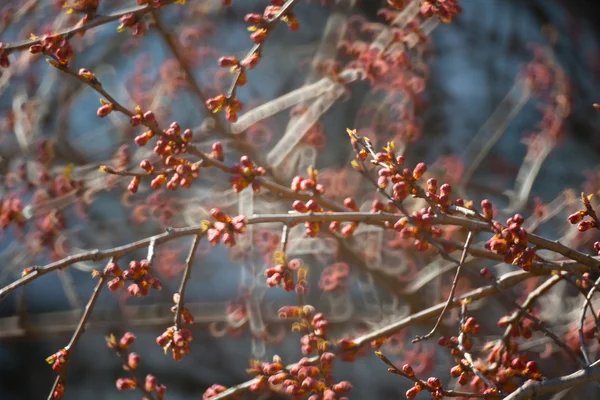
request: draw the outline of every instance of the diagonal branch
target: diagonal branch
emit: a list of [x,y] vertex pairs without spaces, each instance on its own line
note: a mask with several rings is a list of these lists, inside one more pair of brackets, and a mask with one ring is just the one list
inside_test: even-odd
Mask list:
[[417,336],[411,343],[416,343],[425,340],[427,340],[433,336],[437,330],[454,296],[460,273],[462,265],[464,264],[467,252],[472,240],[472,231],[469,231],[466,241],[464,245],[463,250],[452,284],[449,296],[447,301],[434,326],[428,334],[421,336]]
[[194,257],[201,239],[202,235],[199,234],[195,235],[188,255],[186,259],[186,265],[179,290],[179,300],[177,303],[175,315],[175,327],[179,329],[181,324],[182,314],[184,307],[184,299],[186,286],[189,279],[191,275],[191,270],[193,265]]
[[69,343],[65,348],[66,353],[65,357],[65,361],[60,370],[59,374],[56,378],[49,395],[48,400],[56,399],[55,394],[56,391],[64,390],[64,386],[66,371],[73,350],[79,341],[85,330],[85,326],[91,315],[104,284],[109,276],[102,273],[87,304],[83,315]]
[[[89,22],[82,25],[73,27],[57,32],[56,35],[63,37],[69,38],[80,32],[84,32],[90,29],[118,20],[122,17],[129,14],[143,15],[152,11],[155,10],[155,6],[151,2],[148,4],[130,8],[114,12],[104,16],[98,16]],[[36,37],[38,38],[22,41],[14,44],[6,43],[2,50],[7,54],[16,51],[27,50],[30,46],[41,43],[44,37]],[[164,5],[171,4],[176,0],[167,0],[162,2]]]

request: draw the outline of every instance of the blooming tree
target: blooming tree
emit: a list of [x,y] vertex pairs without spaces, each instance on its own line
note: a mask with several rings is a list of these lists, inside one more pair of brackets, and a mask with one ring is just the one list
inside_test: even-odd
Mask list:
[[[597,302],[600,244],[592,239],[600,224],[595,209],[596,181],[579,197],[567,191],[553,202],[529,201],[533,180],[549,153],[559,144],[570,109],[570,86],[550,48],[534,45],[532,60],[523,67],[497,117],[490,122],[492,134],[477,135],[465,150],[466,161],[449,155],[427,165],[410,149],[422,137],[431,32],[452,22],[462,12],[457,0],[387,0],[379,12],[380,22],[335,13],[327,23],[321,45],[309,64],[305,85],[259,104],[243,91],[268,58],[271,39],[285,27],[293,32],[311,27],[296,14],[299,7],[346,7],[351,1],[266,0],[256,12],[245,13],[249,50],[238,56],[208,44],[216,34],[209,17],[238,1],[138,0],[136,5],[107,0],[55,1],[48,11],[35,1],[15,2],[4,9],[2,31],[9,32],[23,21],[51,23],[28,29],[25,41],[0,41],[0,90],[3,95],[2,153],[4,176],[0,220],[6,242],[13,242],[27,258],[17,260],[21,275],[0,289],[0,300],[15,296],[26,286],[76,268],[89,272],[95,285],[69,342],[47,358],[55,377],[49,399],[69,398],[68,367],[101,296],[114,296],[124,304],[134,297],[155,297],[166,282],[178,281],[178,289],[168,293],[172,317],[156,338],[157,349],[178,362],[194,351],[195,310],[188,299],[198,290],[191,276],[208,266],[200,259],[225,247],[232,264],[238,264],[245,280],[225,311],[225,329],[209,328],[214,335],[251,335],[253,346],[247,381],[230,387],[216,383],[204,392],[203,399],[239,398],[246,392],[314,400],[344,399],[352,396],[352,383],[335,376],[340,362],[357,362],[374,352],[382,361],[381,367],[411,383],[406,399],[425,393],[437,400],[445,397],[525,399],[535,395],[554,393],[600,379]],[[506,206],[471,194],[468,184],[475,172],[485,168],[486,154],[506,129],[506,122],[532,101],[543,115],[535,131],[526,137],[527,151]],[[140,373],[145,351],[135,352],[136,331],[107,334],[106,345],[122,360],[124,372],[115,384],[118,391],[135,390],[146,400],[169,397],[165,384],[157,375]],[[101,99],[87,130],[97,124],[110,132],[107,146],[96,134],[87,143],[74,145],[65,132],[73,88],[56,95],[45,87],[44,79],[76,83],[76,88]],[[75,227],[94,225],[94,207],[110,200],[119,197],[123,218],[152,233],[116,243],[94,236],[85,249]],[[364,86],[377,96],[376,104],[360,109],[352,125],[327,133],[323,121],[330,109]],[[556,287],[568,287],[581,306],[567,329],[551,320],[543,299]],[[132,73],[115,64],[115,79],[89,57],[89,49],[109,42],[121,47],[121,55],[138,50]],[[360,331],[334,324],[352,299],[356,286],[374,322]],[[265,289],[286,294],[276,314],[286,328],[279,336],[268,330],[260,303]],[[268,354],[272,345],[294,334],[303,357],[289,360]],[[150,52],[159,40],[169,55],[155,77],[148,76]],[[352,156],[341,165],[316,165],[333,144]],[[505,304],[505,315],[484,315],[476,304],[493,298]],[[564,237],[542,234],[544,226],[557,221],[571,224]],[[185,100],[184,91],[194,100],[193,117],[179,118],[176,103]],[[402,297],[421,296],[435,291],[405,314],[398,303]],[[439,350],[453,363],[441,377],[433,373]],[[113,149],[109,158],[94,159],[96,145]],[[543,364],[552,356],[570,368],[566,372]],[[271,121],[282,113],[288,126],[277,130]],[[116,27],[119,40],[109,41],[102,35]],[[386,308],[380,307],[382,290],[392,299]],[[45,119],[56,117],[56,126],[40,129]],[[83,113],[88,104],[80,102],[70,106]]]

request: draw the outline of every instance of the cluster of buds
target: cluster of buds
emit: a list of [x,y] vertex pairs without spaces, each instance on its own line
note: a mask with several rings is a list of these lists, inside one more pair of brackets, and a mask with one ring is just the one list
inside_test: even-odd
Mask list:
[[[35,54],[42,53],[49,55],[53,55],[61,65],[67,65],[69,59],[74,55],[73,50],[67,38],[64,36],[57,34],[47,34],[39,42],[29,47],[30,54]],[[34,34],[30,37],[35,40],[36,38]],[[51,59],[50,63],[55,66],[56,66],[53,62]]]
[[257,64],[260,58],[259,54],[258,52],[254,52],[246,58],[241,62],[236,58],[231,56],[219,58],[218,62],[221,67],[229,68],[231,73],[238,74],[235,84],[238,86],[242,86],[246,85],[247,81],[247,77],[246,70],[254,68]]
[[[166,180],[166,189],[173,191],[180,187],[185,189],[189,189],[193,181],[199,177],[200,171],[200,163],[192,163],[187,160],[170,155],[165,158],[164,163],[171,167],[173,173],[169,178],[167,173],[160,174],[150,182],[153,189],[159,189]],[[150,174],[154,171],[154,166],[147,160],[143,160],[140,165],[140,167]],[[133,185],[136,177],[134,177],[129,186]]]
[[46,358],[46,362],[51,365],[54,372],[59,373],[60,373],[63,367],[67,361],[68,354],[67,350],[63,348],[64,349],[61,349],[57,352]]
[[115,291],[124,286],[126,281],[132,281],[127,290],[130,295],[138,297],[149,295],[150,288],[157,290],[161,290],[162,286],[161,282],[151,274],[152,266],[148,260],[145,259],[140,261],[131,261],[127,270],[123,271],[116,262],[110,262],[105,269],[104,273],[115,277],[106,284],[110,291]]
[[[175,121],[170,124],[169,129],[163,130],[163,134],[156,142],[153,152],[162,158],[164,165],[169,169],[162,171],[156,171],[155,166],[148,160],[142,160],[140,166],[147,174],[155,176],[150,185],[152,189],[159,190],[166,182],[166,188],[173,191],[180,187],[186,189],[190,188],[193,181],[199,177],[200,171],[200,163],[194,163],[177,156],[188,151],[188,143],[193,139],[193,133],[190,129],[186,129],[182,132],[180,125]],[[130,121],[133,126],[143,125],[152,127],[156,126],[156,120],[152,111],[146,111],[144,114],[138,106],[136,109],[137,113],[131,117]],[[150,139],[154,137],[154,131],[151,129],[134,138],[135,143],[139,146],[143,146],[147,144]],[[142,178],[138,175],[133,177],[127,189],[132,193],[136,193]]]
[[523,337],[525,339],[530,339],[533,334],[532,328],[536,325],[534,322],[527,318],[514,318],[520,314],[515,314],[515,316],[509,316],[509,315],[501,317],[498,321],[498,326],[502,328],[508,328],[510,325],[509,335],[513,338]]
[[[183,323],[189,325],[194,323],[194,319],[192,314],[191,313],[186,307],[181,307],[180,311],[181,319]],[[173,300],[175,304],[171,309],[172,313],[176,313],[180,302],[180,294],[178,293],[174,293],[173,296]]]
[[293,330],[309,332],[300,338],[301,346],[301,350],[303,354],[308,355],[316,351],[322,352],[328,349],[331,344],[326,340],[327,330],[329,323],[322,313],[317,313],[312,316],[312,319],[310,315],[305,315],[304,319],[293,324]]
[[302,191],[310,191],[316,194],[325,194],[325,189],[323,185],[317,182],[318,170],[314,169],[313,167],[309,167],[307,171],[308,173],[308,178],[303,177],[298,175],[293,178],[290,187],[293,191],[297,192]]
[[452,21],[463,9],[458,5],[458,0],[422,0],[420,10],[421,14],[425,17],[430,17],[435,15],[444,23],[448,23]]
[[267,277],[266,284],[269,287],[279,286],[289,292],[293,291],[296,287],[293,277],[293,272],[299,270],[303,265],[303,261],[300,259],[292,259],[288,263],[283,252],[276,251],[273,255],[273,261],[276,266],[265,269],[265,276]]
[[230,183],[233,189],[237,194],[249,186],[251,186],[254,192],[258,192],[260,189],[260,182],[254,178],[263,176],[266,174],[266,170],[262,167],[256,166],[248,156],[245,155],[240,158],[240,162],[235,164],[231,169],[232,175],[230,179]]
[[99,0],[75,0],[71,1],[67,1],[63,6],[63,8],[67,9],[67,14],[75,12],[89,14],[94,14],[97,10],[99,4]]
[[[340,221],[332,221],[329,226],[329,230],[332,232],[339,232],[342,236],[347,238],[351,237],[354,232],[358,226],[358,222],[352,222],[348,223],[342,227]],[[354,211],[359,211],[359,208],[354,199],[349,197],[344,200],[344,206],[348,209]]]
[[226,119],[231,122],[237,122],[237,114],[242,108],[242,103],[235,97],[228,97],[222,94],[208,99],[205,104],[207,108],[214,113],[221,112],[219,111],[225,110],[226,114]]
[[120,24],[117,28],[117,32],[123,32],[125,29],[130,28],[134,36],[139,37],[143,36],[146,32],[146,26],[139,15],[134,13],[130,13],[123,16],[119,19]]
[[408,378],[414,381],[414,386],[407,391],[405,395],[407,399],[414,399],[421,391],[426,390],[430,392],[432,396],[432,399],[439,400],[443,398],[445,394],[443,389],[443,385],[440,379],[436,377],[429,377],[426,381],[418,378],[415,376],[415,372],[412,366],[408,363],[404,364],[401,368],[396,367],[382,352],[376,350],[375,354],[382,359],[385,363],[389,365],[388,371]]
[[468,366],[469,365],[466,360],[458,360],[457,364],[451,368],[450,373],[451,377],[457,378],[457,383],[460,385],[465,385],[470,382],[473,378],[473,374],[471,370]]
[[[430,377],[425,381],[421,381],[415,382],[414,386],[407,391],[405,395],[408,400],[412,400],[424,389],[430,391],[432,396],[431,398],[434,400],[441,400],[444,396],[443,385],[440,379],[436,377]],[[410,367],[410,365],[407,366]]]
[[0,198],[0,229],[5,229],[13,222],[21,227],[25,225],[26,220],[23,214],[23,203],[21,199],[16,197],[7,197],[3,198]]
[[[505,392],[511,393],[518,388],[523,379],[529,379],[538,381],[542,379],[542,375],[535,361],[529,360],[525,354],[517,354],[518,350],[518,346],[516,342],[512,341],[506,343],[490,342],[482,349],[489,352],[487,359],[490,364],[496,367],[493,368],[495,382],[502,387]],[[470,381],[460,379],[464,375],[460,374],[459,382],[462,386],[468,383],[472,390],[480,390],[486,387],[479,377],[475,376],[471,377]],[[468,368],[465,359],[462,366],[462,371]],[[453,368],[458,369],[458,366]]]
[[596,218],[585,219],[585,217],[592,215],[595,216],[595,213],[590,203],[590,198],[582,194],[582,199],[586,208],[581,210],[568,216],[568,221],[572,224],[578,224],[577,228],[580,232],[584,232],[592,228],[600,229],[596,222]]
[[214,246],[218,245],[221,242],[227,246],[231,247],[235,245],[235,234],[240,234],[245,233],[247,221],[245,217],[241,215],[232,218],[219,209],[218,208],[214,208],[209,211],[211,216],[216,222],[211,225],[207,232],[208,241]]
[[[118,342],[113,334],[106,338],[108,348],[116,350],[118,354],[125,362],[123,366],[124,370],[131,373],[135,371],[138,367],[140,362],[140,356],[134,352],[129,352],[129,348],[134,342],[136,338],[131,332],[126,332]],[[116,381],[116,387],[119,391],[132,390],[139,388],[149,395],[156,392],[156,398],[160,400],[164,399],[166,386],[162,384],[158,384],[155,376],[147,374],[142,385],[136,377],[118,378]]]
[[[465,385],[469,383],[474,392],[478,392],[482,391],[486,394],[493,394],[497,393],[496,389],[487,387],[483,381],[476,375],[473,372],[468,361],[462,357],[462,353],[458,350],[459,339],[455,336],[448,338],[440,337],[437,343],[441,346],[451,349],[451,353],[455,358],[456,365],[451,368],[450,373],[452,377],[457,378],[458,385]],[[479,332],[480,327],[472,317],[466,320],[461,329],[463,337],[462,342],[463,348],[467,351],[472,350],[472,343],[469,337],[464,334],[470,333],[475,334]],[[429,387],[431,378],[426,382]],[[479,369],[483,370],[482,365]]]
[[[193,139],[193,132],[189,129],[182,130],[179,124],[174,120],[166,130],[163,130],[163,135],[157,141],[153,150],[155,154],[165,158],[165,161],[168,156],[176,155],[187,152],[188,148],[187,144]],[[144,120],[153,120],[149,115],[150,112],[148,111],[143,114]],[[173,166],[177,164],[175,163],[167,164],[165,165]]]
[[257,379],[249,388],[250,392],[258,393],[262,391],[266,386],[268,382],[272,384],[281,384],[285,378],[280,381],[280,373],[287,375],[285,371],[285,367],[281,359],[278,355],[275,355],[272,362],[262,362],[255,360],[250,360],[250,367],[246,369],[247,373],[255,376]]
[[[305,203],[303,200],[298,200],[294,201],[292,207],[296,212],[303,213],[319,212],[323,212],[324,210],[317,202],[312,199]],[[305,221],[304,224],[306,229],[305,231],[307,236],[312,237],[316,237],[320,231],[321,227],[319,222],[313,221]]]
[[[152,126],[157,124],[156,118],[153,112],[149,110],[143,113],[141,107],[137,106],[135,110],[137,112],[130,119],[130,126],[135,127],[142,125],[146,126],[150,125]],[[148,142],[155,134],[152,132],[145,132],[145,133],[134,138],[134,142],[139,146],[145,146]]]
[[[186,153],[188,148],[187,145],[193,138],[193,132],[189,129],[182,131],[180,125],[175,121],[170,124],[169,128],[163,131],[163,137],[158,141],[153,149],[154,153],[162,157],[167,157],[174,154]],[[149,110],[143,113],[140,107],[138,106],[134,115],[130,119],[130,124],[135,127],[142,125],[149,127],[155,127],[157,122],[153,112]],[[148,131],[134,138],[134,142],[139,146],[145,146],[154,135],[154,131]]]
[[465,321],[461,328],[461,331],[465,334],[475,334],[475,335],[479,334],[481,328],[474,317],[468,317]]
[[284,0],[272,0],[273,5],[265,7],[263,15],[252,13],[247,14],[244,19],[251,26],[247,29],[251,32],[250,38],[254,43],[259,44],[265,41],[272,27],[268,25],[278,17],[288,25],[289,29],[294,31],[299,29],[299,22],[293,13],[288,10],[283,15],[279,16],[281,9],[285,2]]
[[227,390],[227,387],[224,386],[219,384],[214,384],[208,388],[203,394],[202,400],[207,400],[218,395],[219,394]]
[[[506,221],[506,228],[496,221],[492,222],[496,234],[485,243],[485,248],[495,253],[504,255],[504,262],[518,266],[524,270],[529,271],[536,256],[535,249],[528,247],[528,240],[527,233],[522,226],[524,219],[520,214],[516,214]],[[492,220],[486,216],[491,215],[491,203],[485,199],[482,204],[486,218]],[[484,203],[489,204],[486,208]]]
[[347,380],[333,384],[330,373],[335,355],[325,351],[319,357],[320,366],[312,365],[308,358],[303,358],[296,364],[288,370],[286,370],[279,356],[274,356],[272,363],[252,361],[248,373],[256,376],[255,382],[250,386],[249,390],[256,393],[261,392],[268,385],[280,394],[297,398],[310,394],[307,400],[342,400],[347,398],[339,396],[352,391],[352,386]]
[[107,347],[111,349],[116,350],[119,352],[124,352],[128,350],[130,346],[134,343],[136,338],[134,334],[130,332],[127,332],[120,338],[118,342],[116,338],[113,334],[105,338],[107,343]]
[[307,333],[301,338],[302,352],[307,355],[317,350],[321,353],[325,351],[330,347],[330,343],[326,339],[327,331],[329,324],[322,313],[316,313],[314,307],[308,305],[304,306],[285,306],[279,309],[278,314],[279,318],[300,318],[300,320],[295,322],[292,327],[292,331],[303,332]]
[[54,399],[59,400],[63,398],[65,389],[65,385],[63,381],[61,380],[57,383],[53,393],[52,394],[52,399]]
[[438,238],[442,235],[442,231],[438,228],[432,225],[432,218],[434,213],[430,206],[417,211],[413,211],[410,216],[410,221],[412,226],[409,226],[409,218],[405,217],[400,218],[393,226],[394,230],[400,233],[400,237],[404,239],[414,239],[414,245],[418,251],[425,251],[429,249],[429,243],[423,236],[426,234],[434,238]]
[[172,352],[173,359],[179,361],[183,359],[183,356],[190,353],[190,343],[193,338],[191,332],[187,329],[179,329],[174,326],[172,326],[156,338],[156,343],[163,348],[166,353],[170,349]]
[[[541,380],[542,376],[535,362],[530,360],[524,355],[517,355],[518,345],[515,341],[511,341],[509,337],[505,337],[506,340],[490,342],[483,347],[483,352],[489,352],[487,358],[488,366],[481,361],[478,366],[479,372],[485,375],[498,386],[502,388],[505,392],[510,393],[516,390],[521,379]],[[462,386],[469,385],[472,392],[481,392],[485,394],[493,394],[497,393],[495,388],[488,387],[486,383],[477,375],[473,373],[469,363],[458,349],[459,338],[455,337],[447,338],[442,337],[438,340],[438,344],[449,349],[455,358],[456,365],[451,368],[450,373],[452,377],[457,378],[457,383]],[[468,318],[462,327],[462,335],[470,333],[476,334],[479,330],[479,326],[474,319]],[[462,343],[465,350],[469,351],[471,344],[466,342],[463,335]],[[501,322],[501,326],[506,327],[515,321],[504,318],[507,322]],[[512,329],[506,332],[512,333]]]
[[326,267],[321,274],[319,282],[319,288],[325,292],[329,292],[334,291],[338,289],[343,288],[348,280],[350,269],[347,263],[343,262],[338,262],[333,264]]
[[151,374],[147,374],[144,381],[144,391],[149,394],[156,392],[157,400],[163,400],[165,396],[166,386],[163,384],[157,384],[157,378]]
[[446,183],[439,187],[439,195],[438,192],[438,183],[436,178],[430,178],[427,182],[427,187],[426,198],[431,202],[440,206],[445,211],[450,204],[450,197],[452,189],[450,185]]
[[[379,189],[386,189],[392,184],[390,197],[395,202],[401,202],[410,195],[415,196],[420,195],[420,187],[415,183],[420,180],[427,171],[427,165],[422,162],[418,163],[412,170],[409,168],[404,168],[405,158],[401,155],[397,157],[394,151],[395,147],[393,142],[388,142],[381,152],[375,153],[370,153],[367,148],[371,148],[371,144],[368,138],[362,138],[366,147],[359,150],[358,145],[358,138],[355,130],[348,130],[353,145],[357,150],[357,160],[366,160],[369,154],[373,154],[373,158],[372,163],[379,167],[378,174],[377,185]],[[447,184],[440,186],[438,195],[438,184],[436,178],[430,178],[427,182],[427,190],[424,197],[431,203],[436,204],[445,210],[450,204],[451,185]],[[359,168],[356,159],[353,163],[354,168]]]

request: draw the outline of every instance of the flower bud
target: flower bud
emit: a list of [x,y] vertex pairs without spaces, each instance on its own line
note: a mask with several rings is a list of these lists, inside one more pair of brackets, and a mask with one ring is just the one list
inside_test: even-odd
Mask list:
[[104,117],[111,113],[113,111],[114,107],[115,106],[111,103],[107,103],[98,108],[97,112],[97,116],[100,117]]
[[422,162],[417,164],[413,171],[413,178],[416,180],[420,179],[420,178],[427,170],[426,164]]
[[493,217],[493,208],[492,204],[488,199],[484,199],[481,203],[481,205],[484,215],[487,220],[491,220]]
[[133,370],[137,369],[137,368],[139,365],[140,360],[140,356],[137,353],[133,352],[128,355],[127,364],[128,367]]

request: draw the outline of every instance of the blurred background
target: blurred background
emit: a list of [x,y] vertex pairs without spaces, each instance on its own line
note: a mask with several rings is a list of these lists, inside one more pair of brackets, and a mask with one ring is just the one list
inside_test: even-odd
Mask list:
[[[197,145],[208,152],[214,140],[222,140],[228,164],[246,154],[272,168],[274,176],[283,183],[315,164],[329,196],[339,201],[352,195],[367,212],[373,199],[372,189],[348,166],[353,154],[345,128],[356,128],[380,146],[393,139],[411,165],[424,160],[441,182],[452,182],[455,192],[476,202],[489,197],[504,216],[520,210],[542,234],[591,251],[592,235],[581,238],[564,220],[576,208],[579,192],[594,193],[600,188],[598,114],[591,104],[600,101],[599,13],[593,2],[572,0],[460,0],[463,11],[450,25],[412,15],[406,27],[402,63],[370,65],[370,79],[332,87],[315,124],[296,123],[315,98],[255,123],[238,135],[223,137],[206,122],[204,109],[165,41],[164,31],[175,36],[204,93],[211,97],[227,91],[232,75],[216,63],[220,56],[234,55],[241,58],[251,47],[244,15],[264,10],[267,0],[234,0],[231,7],[223,7],[220,0],[189,0],[185,6],[170,6],[160,10],[161,29],[148,17],[146,35],[137,39],[129,29],[119,33],[115,21],[71,40],[76,54],[69,65],[93,71],[109,93],[127,106],[154,110],[163,126],[177,120],[183,128],[195,128]],[[161,232],[168,226],[196,225],[216,204],[232,214],[286,212],[292,204],[266,195],[233,194],[223,173],[206,172],[189,192],[154,192],[143,183],[137,196],[126,194],[127,178],[107,177],[98,171],[99,164],[118,165],[126,152],[133,168],[148,154],[131,143],[137,132],[122,115],[97,118],[98,94],[26,52],[11,55],[12,67],[0,71],[0,171],[5,181],[0,193],[33,205],[35,188],[14,178],[21,167],[33,177],[43,172],[85,182],[82,189],[35,213],[22,231],[7,227],[0,238],[0,287],[16,279],[24,268],[88,249],[114,247]],[[198,398],[213,382],[228,386],[248,380],[248,359],[266,360],[279,353],[287,364],[300,359],[299,335],[289,331],[291,324],[277,319],[277,308],[295,302],[295,296],[278,289],[266,290],[263,272],[280,240],[281,226],[253,227],[242,244],[252,249],[243,255],[201,244],[186,297],[194,317],[192,353],[177,363],[154,342],[172,322],[172,294],[177,291],[190,240],[174,241],[158,248],[154,265],[164,289],[140,300],[105,291],[68,368],[66,398],[121,399],[140,398],[135,392],[117,392],[113,381],[123,375],[119,358],[106,348],[104,336],[132,331],[138,338],[132,349],[142,355],[140,371],[153,374],[166,385],[168,399]],[[444,300],[452,279],[434,253],[418,254],[400,243],[396,236],[372,229],[359,229],[351,241],[326,235],[314,240],[304,239],[302,226],[292,230],[288,256],[301,258],[309,267],[309,302],[332,321],[332,338],[356,335]],[[380,10],[386,5],[380,0],[301,0],[295,10],[301,29],[292,33],[282,23],[266,41],[260,62],[237,93],[244,106],[238,126],[247,110],[271,101],[269,111],[278,107],[274,99],[346,68],[365,66],[354,56],[363,42],[368,47],[394,15]],[[92,290],[91,268],[103,268],[103,264],[82,263],[56,274],[46,275],[0,301],[0,399],[46,398],[55,376],[44,360],[68,343]],[[60,1],[4,1],[0,7],[3,18],[0,42],[9,43],[75,25],[80,17],[66,14]],[[379,359],[368,352],[355,363],[336,362],[335,377],[355,384],[350,399],[402,398],[410,382],[388,373]],[[426,376],[449,378],[450,358],[433,343],[411,345],[413,335],[429,331],[430,323],[400,332],[383,349],[396,362],[410,361]],[[544,317],[562,335],[567,335],[580,303],[566,287],[549,298]],[[483,337],[501,334],[494,320],[510,309],[499,299],[472,305],[475,315],[484,307]],[[59,211],[65,226],[50,239],[35,234],[50,209]],[[560,354],[551,354],[544,365],[549,375],[573,370]],[[99,15],[136,5],[132,2],[100,0]],[[564,398],[593,398],[593,387],[566,393]],[[336,267],[351,272],[338,283],[325,279]],[[452,312],[445,320],[448,333],[458,315]],[[294,136],[303,138],[288,152],[283,151]],[[530,345],[533,352],[545,347],[543,340]],[[501,273],[512,267],[490,265]],[[528,288],[515,289],[517,299]],[[472,287],[466,278],[461,292]]]

